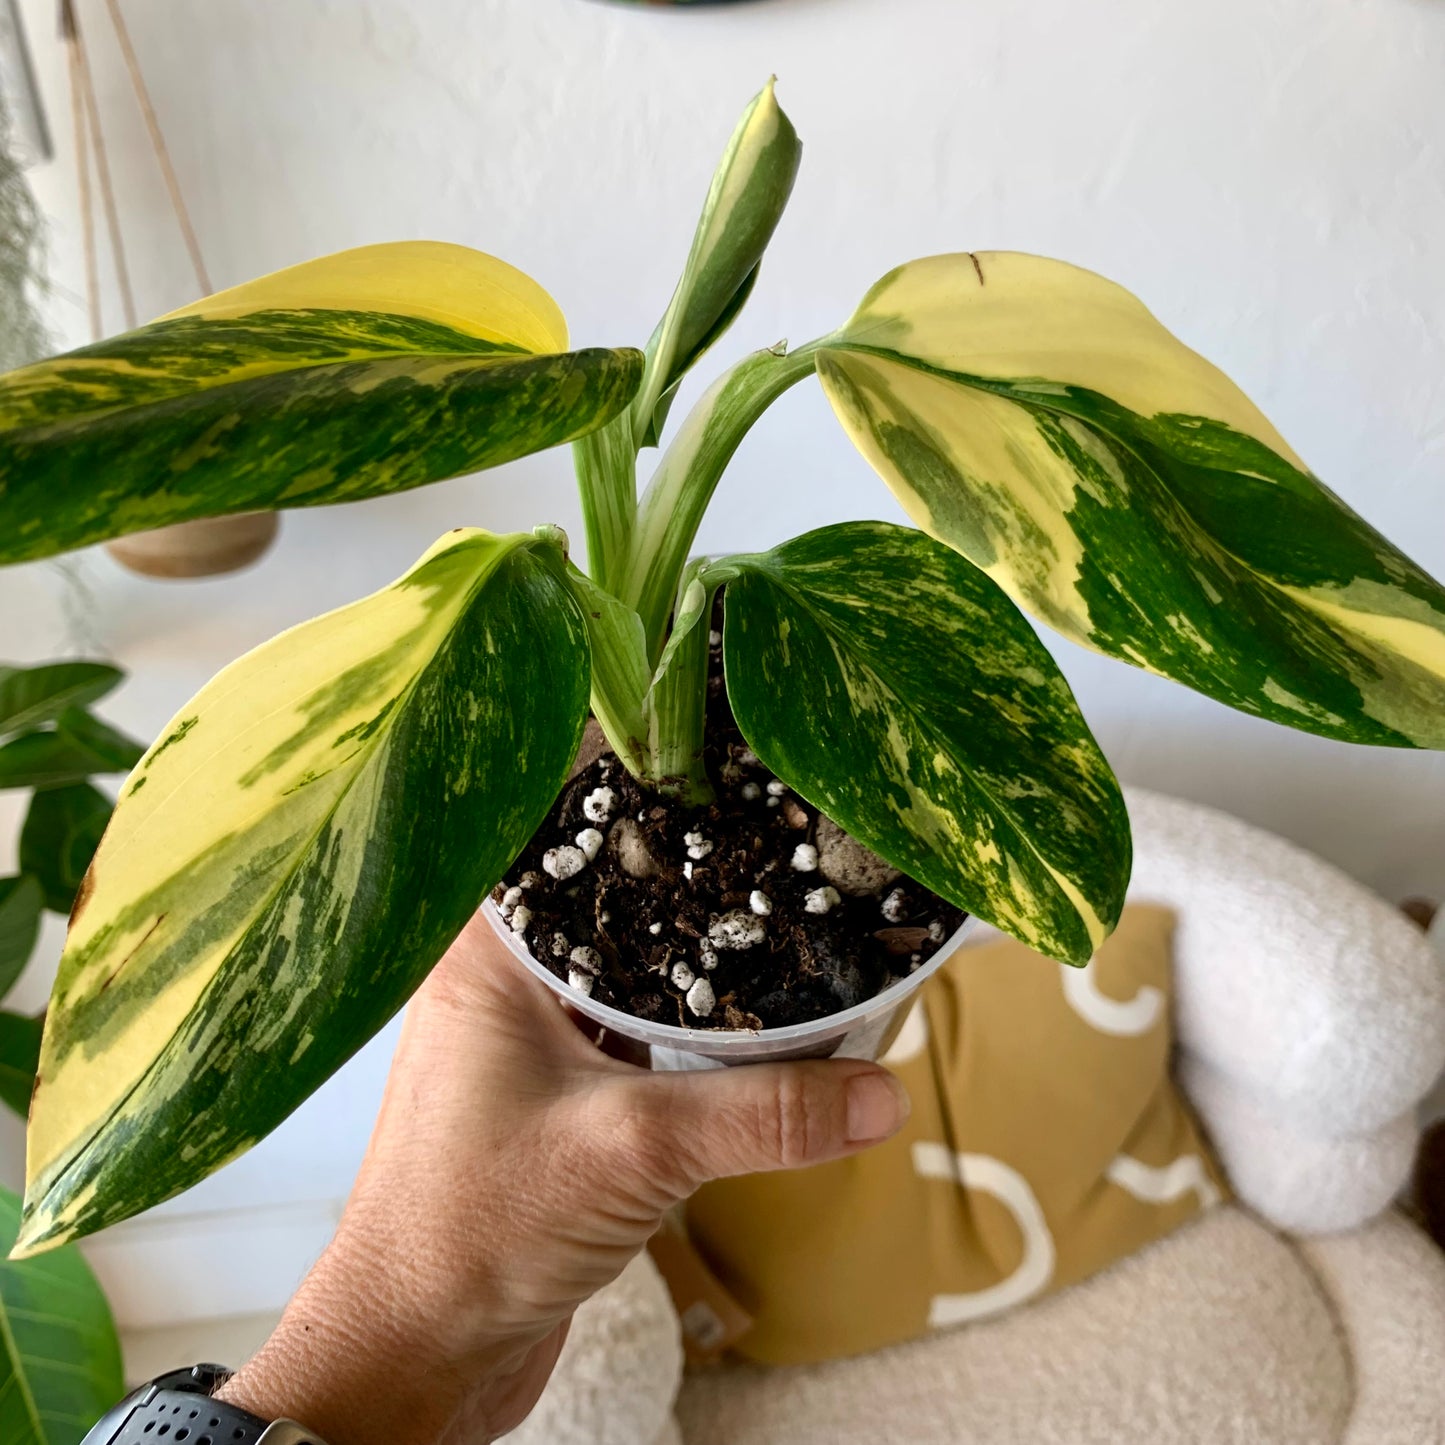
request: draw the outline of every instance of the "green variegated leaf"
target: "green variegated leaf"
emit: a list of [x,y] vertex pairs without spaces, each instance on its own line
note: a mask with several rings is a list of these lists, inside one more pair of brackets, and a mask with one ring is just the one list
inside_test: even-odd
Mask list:
[[654,445],[662,429],[674,390],[685,373],[728,327],[744,305],[756,281],[759,263],[786,206],[801,160],[801,144],[790,121],[778,105],[771,79],[742,115],[714,175],[682,277],[663,318],[648,345],[645,377],[632,409],[635,444]]
[[728,693],[742,732],[762,760],[784,781],[890,862],[946,898],[1052,957],[1084,964],[1116,923],[1130,871],[1129,825],[1118,786],[1052,659],[1001,589],[954,552],[916,531],[880,523],[855,523],[821,529],[759,556],[728,558],[723,565],[739,574],[725,592],[724,662]]
[[65,662],[26,668],[0,667],[0,736],[21,731],[55,719],[68,708],[84,706],[107,694],[123,679],[124,674],[112,665],[94,662]]
[[56,913],[69,914],[76,894],[110,818],[114,804],[104,793],[86,782],[35,793],[31,801],[20,835],[19,856],[22,869],[37,878],[43,887],[46,908]]
[[37,940],[44,902],[43,891],[39,880],[30,875],[23,874],[0,879],[0,1000],[4,997],[19,978],[30,958]]
[[493,258],[455,246],[416,242],[368,247],[313,261],[219,294],[133,332],[0,377],[0,562],[43,556],[120,534],[205,516],[341,502],[389,493],[494,465],[583,435],[624,409],[638,386],[643,358],[632,350],[567,351],[566,327],[552,299],[529,278]]
[[0,1010],[0,1101],[23,1119],[27,1114],[38,1063],[44,1019]]
[[193,1184],[268,1133],[401,1007],[542,820],[575,756],[588,708],[587,632],[563,580],[563,554],[553,537],[450,532],[401,580],[369,598],[295,628],[224,669],[172,722],[130,777],[77,903],[51,1003],[29,1133],[25,1249],[87,1233],[146,1208]]
[[586,621],[592,658],[591,709],[616,753],[634,773],[642,768],[647,736],[641,705],[649,683],[645,643],[641,620],[637,613],[600,588],[576,568],[568,566],[568,584]]
[[18,1197],[0,1189],[0,1440],[6,1445],[77,1445],[124,1392],[120,1344],[108,1304],[88,1266],[75,1248],[60,1249],[40,1259],[17,1261],[4,1258],[16,1238],[21,1212]]
[[1358,743],[1445,747],[1445,590],[1319,483],[1266,419],[1227,377],[1172,337],[1134,297],[1098,276],[1058,262],[1008,252],[935,257],[903,266],[878,283],[842,330],[822,343],[818,367],[826,392],[852,438],[920,525],[970,558],[1034,615],[1077,642],[1184,683],[1239,709],[1297,728]]

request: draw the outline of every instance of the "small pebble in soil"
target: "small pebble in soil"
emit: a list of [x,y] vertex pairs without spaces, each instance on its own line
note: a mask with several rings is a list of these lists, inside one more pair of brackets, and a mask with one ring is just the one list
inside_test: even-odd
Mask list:
[[499,912],[504,919],[508,918],[523,899],[523,889],[519,886],[512,886],[506,890],[499,906]]
[[807,828],[809,819],[806,811],[799,805],[795,799],[788,798],[783,801],[782,806],[783,815],[789,827],[800,830]]
[[614,789],[604,785],[594,789],[585,796],[582,802],[582,810],[586,818],[592,823],[603,823],[610,819],[616,806],[617,796]]
[[715,629],[709,630],[709,647],[716,647],[720,646],[722,641],[722,634]]
[[706,1018],[712,1013],[716,1002],[714,990],[709,980],[705,978],[698,978],[687,991],[685,1000],[688,1010],[697,1018]]
[[704,970],[711,971],[717,968],[719,961],[718,954],[711,948],[705,945],[699,951],[699,960]]
[[591,995],[595,984],[595,977],[591,974],[574,968],[568,970],[568,984],[574,990],[585,995]]
[[841,897],[836,889],[830,885],[808,891],[805,897],[805,910],[811,914],[827,914],[841,902]]
[[740,791],[741,797],[747,801],[755,801],[760,797],[762,791],[759,785],[755,782],[749,781],[743,785]]
[[543,870],[552,877],[560,881],[569,879],[581,872],[587,865],[588,860],[582,850],[574,846],[565,845],[560,847],[547,850],[543,858]]
[[700,832],[690,832],[685,834],[684,839],[688,857],[693,860],[700,861],[708,856],[714,850],[714,844]]
[[778,808],[781,804],[781,798],[775,795],[770,795],[766,800],[768,808]]
[[679,961],[672,966],[670,977],[672,984],[681,991],[685,992],[692,987],[696,977],[693,969],[684,961]]
[[597,828],[587,828],[577,834],[575,840],[576,846],[580,848],[588,862],[594,861],[602,848],[604,840],[603,834]]
[[903,889],[895,887],[884,899],[881,905],[881,911],[884,918],[891,923],[899,923],[908,915],[907,899]]
[[532,917],[532,911],[524,905],[517,905],[512,912],[510,919],[510,927],[515,934],[523,934],[530,924]]
[[764,941],[766,937],[766,926],[760,918],[747,911],[736,908],[712,920],[709,926],[709,940],[719,949],[736,951],[748,949]]
[[813,845],[804,843],[796,846],[791,857],[791,866],[795,871],[806,873],[816,871],[818,864],[818,851]]
[[749,907],[754,914],[765,917],[771,914],[773,910],[772,900],[762,890],[753,890],[749,898]]
[[603,967],[603,960],[599,950],[589,946],[580,946],[571,950],[569,960],[574,969],[595,977],[601,974]]
[[530,870],[521,876],[519,880],[519,886],[524,889],[533,889],[540,888],[543,884],[543,876],[535,871]]
[[662,922],[654,922],[648,926],[649,933],[655,936],[661,934],[663,927]]
[[767,792],[772,796],[777,797],[781,797],[788,791],[787,786],[780,779],[774,778],[767,783],[766,788]]

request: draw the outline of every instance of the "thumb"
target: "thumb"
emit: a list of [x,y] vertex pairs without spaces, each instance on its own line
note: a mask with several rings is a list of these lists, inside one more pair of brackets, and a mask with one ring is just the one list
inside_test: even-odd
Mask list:
[[907,1120],[911,1107],[907,1091],[893,1075],[877,1065],[858,1061],[810,1061],[701,1071],[651,1074],[632,1082],[646,1100],[636,1100],[651,1125],[655,1162],[667,1161],[665,1172],[682,1198],[709,1180],[741,1174],[802,1167],[853,1154],[895,1134]]

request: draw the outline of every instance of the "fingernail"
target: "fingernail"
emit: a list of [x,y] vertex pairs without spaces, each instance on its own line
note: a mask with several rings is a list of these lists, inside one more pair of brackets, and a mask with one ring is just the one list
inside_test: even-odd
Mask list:
[[859,1074],[853,1077],[847,1084],[847,1131],[849,1144],[866,1144],[879,1142],[897,1132],[907,1120],[911,1111],[911,1101],[907,1092],[900,1082],[888,1072],[879,1071]]

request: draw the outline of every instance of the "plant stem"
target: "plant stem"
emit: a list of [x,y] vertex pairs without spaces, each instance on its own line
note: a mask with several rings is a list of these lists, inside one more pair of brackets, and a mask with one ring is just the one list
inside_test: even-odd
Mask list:
[[643,497],[617,594],[638,611],[644,624],[649,658],[657,659],[662,651],[669,614],[700,524],[721,475],[745,434],[774,400],[814,369],[815,342],[791,352],[769,350],[752,354],[717,381],[700,400],[663,457]]
[[632,440],[630,415],[626,413],[573,443],[573,455],[584,519],[588,553],[588,569],[593,580],[603,588],[613,592],[627,563],[636,513],[635,447]]

